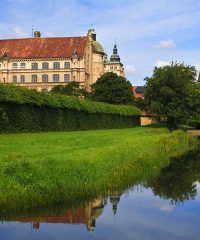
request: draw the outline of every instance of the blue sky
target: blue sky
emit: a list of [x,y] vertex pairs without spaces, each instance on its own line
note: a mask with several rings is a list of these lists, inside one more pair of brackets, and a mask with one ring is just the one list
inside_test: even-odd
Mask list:
[[125,67],[127,78],[135,85],[142,85],[146,82],[143,81],[144,77],[151,76],[152,72],[154,66],[161,66],[172,61],[184,62],[191,65],[195,65],[198,71],[200,68],[200,1],[194,0],[0,0],[0,7],[1,11],[0,18],[0,39],[13,38],[30,37],[32,26],[36,30],[40,30],[43,36],[76,36],[85,35],[92,23],[97,32],[98,41],[102,44],[110,56],[116,38],[120,55]]

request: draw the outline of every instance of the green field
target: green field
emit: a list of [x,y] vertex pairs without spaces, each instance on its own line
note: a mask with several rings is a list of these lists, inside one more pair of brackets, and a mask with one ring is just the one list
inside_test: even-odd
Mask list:
[[22,208],[35,208],[53,204],[73,201],[93,197],[111,188],[120,187],[130,184],[136,181],[143,181],[152,175],[158,173],[162,167],[166,166],[169,162],[169,158],[181,155],[196,145],[196,139],[188,136],[181,131],[170,133],[164,128],[140,127],[129,129],[105,130],[74,132],[62,132],[0,135],[0,207],[21,209]]

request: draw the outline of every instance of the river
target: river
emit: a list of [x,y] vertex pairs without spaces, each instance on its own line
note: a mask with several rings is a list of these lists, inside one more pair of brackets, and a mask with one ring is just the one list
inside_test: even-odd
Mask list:
[[127,189],[122,191],[118,190],[109,190],[106,196],[100,196],[94,199],[76,206],[59,210],[51,211],[47,209],[43,211],[39,211],[18,215],[20,214],[11,213],[0,216],[0,239],[5,240],[59,240],[92,239],[115,240],[120,239],[131,240],[135,239],[144,240],[177,240],[181,239],[190,240],[195,240],[200,239],[200,153],[191,153],[179,159],[174,159],[169,166],[164,169],[155,177],[146,182],[140,183],[136,183]]

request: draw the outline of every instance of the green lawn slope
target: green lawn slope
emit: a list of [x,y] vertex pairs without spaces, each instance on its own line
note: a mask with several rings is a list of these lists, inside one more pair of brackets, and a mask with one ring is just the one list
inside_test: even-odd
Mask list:
[[0,205],[1,209],[6,208],[12,209],[33,208],[54,204],[72,201],[76,201],[77,199],[90,198],[109,189],[126,184],[130,184],[134,181],[143,181],[152,175],[157,173],[160,169],[168,164],[170,157],[179,156],[196,146],[196,138],[190,137],[180,131],[169,133],[167,129],[163,128],[157,128],[153,127],[138,127],[130,129],[104,130],[73,132],[41,133],[0,135]]

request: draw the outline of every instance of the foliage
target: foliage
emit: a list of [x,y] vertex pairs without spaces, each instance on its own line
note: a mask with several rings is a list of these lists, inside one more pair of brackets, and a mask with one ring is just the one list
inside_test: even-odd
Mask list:
[[0,210],[9,212],[13,209],[17,209],[21,212],[23,208],[27,209],[51,206],[53,203],[58,205],[96,196],[118,186],[124,186],[125,183],[131,185],[135,182],[142,182],[153,175],[158,174],[161,169],[169,163],[169,157],[182,155],[182,154],[195,146],[195,138],[190,137],[182,132],[175,132],[171,134],[166,129],[160,128],[147,128],[140,127],[132,129],[97,131],[74,132],[60,133],[62,132],[52,133],[18,134],[6,135],[0,135],[1,148],[0,153]]
[[133,104],[134,95],[133,95],[131,83],[128,81],[123,77],[116,74],[112,72],[108,72],[110,73],[106,73],[99,78],[96,82],[97,83],[92,84],[92,99],[96,101],[102,102],[106,102],[112,104]]
[[64,96],[57,94],[50,94],[37,92],[36,90],[30,90],[26,88],[9,85],[0,84],[0,102],[7,102],[19,104],[26,104],[38,106],[40,107],[43,106],[55,108],[71,109],[79,111],[83,111],[91,113],[108,113],[121,115],[128,116],[140,116],[140,110],[133,106],[123,105],[118,106],[105,103],[94,102],[89,100],[84,100],[76,97],[70,96]]
[[144,99],[139,97],[140,98],[135,98],[134,103],[134,105],[142,111],[146,110],[146,103]]
[[181,130],[185,131],[190,130],[194,130],[194,127],[187,125],[185,125],[181,124],[183,125],[178,125],[178,128]]
[[58,85],[52,88],[51,93],[60,94],[70,96],[82,97],[86,97],[89,98],[89,94],[85,89],[81,88],[80,89],[80,85],[79,82],[73,81],[63,86],[59,85]]
[[200,129],[200,120],[189,120],[188,123],[188,125],[196,129]]
[[103,113],[95,112],[97,113],[91,113],[84,111],[78,111],[73,109],[65,108],[54,108],[47,106],[39,106],[27,104],[20,104],[5,102],[0,102],[0,132],[3,133],[28,132],[55,131],[87,130],[94,129],[124,128],[128,128],[140,125],[140,116],[127,116],[115,114]]
[[200,109],[200,101],[199,86],[197,82],[195,82],[196,76],[196,69],[192,66],[186,65],[182,63],[174,63],[172,62],[170,66],[166,66],[159,68],[155,68],[154,71],[153,76],[145,79],[146,83],[145,100],[146,100],[149,112],[158,116],[166,121],[169,129],[173,129],[177,128],[179,124],[184,123],[193,115],[197,114]]

